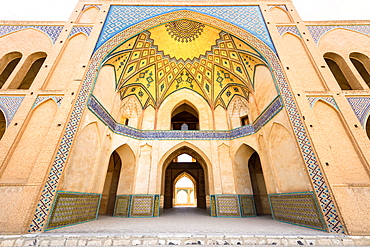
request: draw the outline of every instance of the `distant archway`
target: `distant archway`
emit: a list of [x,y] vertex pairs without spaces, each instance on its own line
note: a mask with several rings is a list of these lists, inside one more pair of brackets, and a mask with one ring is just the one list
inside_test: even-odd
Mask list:
[[174,183],[174,206],[196,206],[196,180],[189,174],[190,173],[184,172],[175,178]]

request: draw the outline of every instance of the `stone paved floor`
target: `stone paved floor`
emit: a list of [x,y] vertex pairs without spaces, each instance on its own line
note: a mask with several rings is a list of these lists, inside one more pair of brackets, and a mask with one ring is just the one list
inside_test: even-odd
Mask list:
[[11,246],[50,246],[54,247],[65,246],[155,246],[159,247],[170,246],[197,246],[201,247],[223,245],[246,246],[264,246],[268,245],[281,246],[370,246],[370,236],[348,236],[340,234],[334,234],[271,220],[271,216],[263,216],[247,218],[216,218],[208,216],[205,210],[194,208],[175,208],[164,211],[162,217],[152,218],[123,218],[102,216],[96,221],[76,225],[53,230],[44,233],[17,235],[0,235],[0,247]]
[[163,213],[160,217],[152,218],[122,218],[106,216],[99,216],[97,221],[95,221],[49,231],[51,233],[91,233],[95,232],[104,233],[149,234],[177,234],[181,233],[200,234],[232,234],[241,235],[245,234],[282,235],[338,235],[308,228],[280,222],[272,220],[271,216],[263,216],[243,218],[222,218],[210,217],[207,213],[205,209],[180,207],[179,208],[165,209]]

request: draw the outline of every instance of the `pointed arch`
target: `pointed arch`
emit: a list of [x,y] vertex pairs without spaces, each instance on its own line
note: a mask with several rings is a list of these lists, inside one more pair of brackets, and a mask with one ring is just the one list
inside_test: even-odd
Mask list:
[[[284,193],[308,191],[313,190],[301,155],[297,143],[292,134],[284,125],[274,122],[269,133],[269,149],[273,166],[277,177],[277,185],[276,192]],[[294,180],[285,178],[295,178]]]
[[83,33],[79,33],[74,35],[67,40],[54,65],[50,75],[47,79],[45,87],[46,89],[59,90],[64,90],[72,80],[72,76],[76,67],[79,63],[79,59],[85,46],[87,40],[87,36]]
[[80,130],[79,130],[77,138],[75,143],[71,151],[71,158],[69,159],[67,167],[63,177],[63,181],[60,190],[65,191],[85,192],[89,193],[92,192],[92,183],[94,176],[90,176],[96,171],[94,171],[98,156],[99,153],[100,143],[99,127],[96,121],[89,123]]
[[94,23],[100,9],[95,6],[90,6],[82,11],[79,18],[78,17],[77,23],[90,24]]
[[44,52],[35,52],[27,57],[11,83],[8,88],[15,89],[29,89],[36,77],[39,71],[47,56],[48,55]]
[[274,6],[274,7],[270,9],[271,14],[272,14],[275,21],[275,22],[279,24],[283,24],[292,23],[292,20],[289,13],[284,9],[279,6]]
[[212,163],[204,152],[193,144],[185,141],[175,145],[162,155],[161,159],[159,160],[157,170],[161,172],[162,176],[156,184],[161,187],[157,189],[163,193],[164,192],[165,182],[165,172],[167,168],[174,159],[179,155],[185,153],[193,157],[202,167],[204,171],[206,183],[205,184],[206,188],[205,188],[208,194],[212,194],[214,190],[213,185],[212,167]]
[[360,89],[358,85],[357,80],[345,61],[341,56],[337,54],[332,52],[329,52],[324,54],[324,59],[336,80],[338,84],[342,90],[347,90]]
[[0,90],[2,87],[13,72],[20,61],[22,57],[22,53],[17,51],[13,51],[15,52],[11,52],[3,56],[0,60]]
[[[35,108],[34,108],[22,127],[20,134],[17,138],[10,154],[3,175],[2,173],[1,182],[26,183],[33,170],[38,169],[40,165],[36,162],[40,153],[45,146],[45,140],[47,140],[49,131],[52,127],[53,121],[58,108],[57,104],[50,98]],[[19,172],[20,169],[23,172]]]
[[370,73],[369,75],[370,67],[370,61],[369,57],[361,53],[358,52],[354,52],[349,55],[350,60],[355,67],[358,72],[361,76],[365,83],[370,87]]

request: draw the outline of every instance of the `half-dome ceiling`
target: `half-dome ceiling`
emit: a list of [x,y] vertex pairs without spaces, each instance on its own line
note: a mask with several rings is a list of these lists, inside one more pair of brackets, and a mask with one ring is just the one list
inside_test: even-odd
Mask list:
[[266,65],[263,59],[252,47],[230,34],[223,31],[198,22],[187,20],[177,20],[156,27],[141,33],[124,42],[108,54],[103,64],[113,66],[116,74],[116,88],[121,94],[122,99],[131,95],[135,95],[141,103],[143,108],[150,105],[155,108],[159,107],[165,98],[174,92],[181,89],[191,89],[203,97],[213,109],[219,105],[226,108],[235,95],[248,99],[249,93],[253,91],[255,66]]

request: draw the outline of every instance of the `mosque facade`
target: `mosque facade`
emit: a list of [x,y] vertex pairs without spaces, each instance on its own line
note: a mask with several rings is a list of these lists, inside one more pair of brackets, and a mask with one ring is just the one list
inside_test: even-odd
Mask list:
[[[0,228],[4,234],[36,233],[99,219],[98,215],[107,214],[117,217],[160,217],[169,208],[180,205],[202,207],[210,217],[254,217],[270,215],[271,219],[328,232],[352,235],[370,235],[370,141],[370,49],[370,21],[325,21],[303,22],[290,0],[196,0],[154,0],[150,1],[128,0],[79,0],[67,22],[0,21]],[[183,178],[191,182],[185,185],[176,185]],[[180,157],[186,155],[191,160],[183,161]]]

